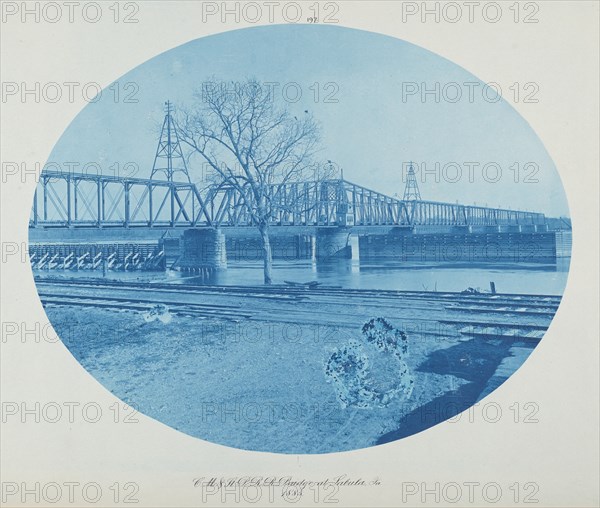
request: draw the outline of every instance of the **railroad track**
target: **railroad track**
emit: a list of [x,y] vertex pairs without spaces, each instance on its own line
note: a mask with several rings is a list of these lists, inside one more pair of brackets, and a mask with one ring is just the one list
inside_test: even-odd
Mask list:
[[486,314],[492,312],[495,314],[500,314],[524,316],[535,316],[552,318],[556,314],[557,307],[527,306],[516,306],[512,307],[506,306],[498,307],[494,305],[464,306],[453,305],[449,306],[445,306],[445,309],[452,312],[462,312],[478,314]]
[[[40,279],[35,281],[38,288],[46,286],[55,287],[59,286],[79,288],[117,289],[128,290],[141,290],[158,291],[179,294],[194,294],[198,295],[205,294],[230,294],[241,295],[240,291],[233,291],[221,290],[226,286],[207,286],[206,290],[204,286],[172,284],[156,284],[114,281],[84,282],[77,281]],[[248,288],[247,295],[253,297],[276,301],[296,301],[304,299],[302,295],[286,294],[281,295],[271,291],[258,291],[253,288]],[[213,288],[217,288],[216,292]]]
[[[400,321],[438,323],[455,331],[456,335],[532,339],[539,340],[549,325],[560,302],[560,296],[549,295],[495,294],[384,290],[364,290],[322,286],[310,288],[282,285],[262,287],[234,286],[203,286],[180,284],[84,280],[38,279],[37,283],[44,305],[69,305],[140,311],[147,311],[159,304],[167,305],[173,314],[230,320],[246,320],[311,324],[315,322],[329,326],[356,328],[357,314],[347,307],[351,302],[361,306],[361,314],[369,314],[368,307],[376,308],[380,314],[395,318]],[[231,297],[239,304],[197,303],[182,302],[181,297],[193,296],[197,298],[205,297],[214,299]],[[328,315],[318,312],[323,305],[338,306]],[[110,296],[80,294],[95,289],[102,292],[111,291]],[[292,303],[285,308],[268,306],[280,302]],[[258,298],[265,303],[257,305],[248,303]],[[292,304],[304,301],[307,306]]]
[[404,297],[431,299],[438,301],[463,302],[482,304],[506,305],[534,307],[558,307],[562,296],[551,295],[503,294],[447,292],[392,290],[381,290],[342,288],[333,286],[319,286],[310,288],[301,286],[278,285],[264,286],[219,286],[170,283],[162,283],[80,280],[41,278],[36,278],[36,284],[59,285],[85,287],[106,287],[158,289],[163,290],[186,292],[192,292],[197,294],[210,293],[257,295],[298,296],[323,295],[342,296],[350,295],[373,296],[382,299]]
[[[119,310],[130,310],[140,312],[152,311],[159,303],[154,300],[126,298],[78,295],[50,295],[41,293],[40,296],[44,307],[53,305],[62,306],[90,307]],[[247,313],[243,312],[234,306],[230,306],[203,304],[185,304],[178,302],[165,302],[168,308],[169,313],[182,316],[187,316],[199,318],[215,318],[233,321],[238,321],[252,317]]]

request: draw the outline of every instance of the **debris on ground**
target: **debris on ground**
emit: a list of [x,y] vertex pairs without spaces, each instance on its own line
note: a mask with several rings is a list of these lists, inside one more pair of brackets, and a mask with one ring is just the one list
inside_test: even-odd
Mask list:
[[284,280],[284,283],[288,285],[298,287],[298,286],[302,287],[313,288],[318,286],[322,284],[321,283],[317,281],[301,282],[297,282]]
[[172,315],[169,311],[168,306],[163,304],[157,304],[148,311],[143,314],[144,320],[147,322],[152,322],[158,320],[164,324],[169,324],[172,320]]

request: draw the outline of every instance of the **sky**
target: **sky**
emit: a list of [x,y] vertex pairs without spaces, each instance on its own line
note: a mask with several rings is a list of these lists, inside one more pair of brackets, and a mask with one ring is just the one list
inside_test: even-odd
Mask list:
[[[322,127],[321,161],[331,160],[344,171],[344,179],[389,195],[403,195],[407,163],[414,160],[422,199],[538,211],[550,216],[569,216],[568,207],[558,172],[539,138],[522,117],[502,98],[498,102],[492,89],[484,99],[482,82],[454,62],[405,41],[374,33],[336,26],[287,24],[237,30],[192,41],[156,56],[115,80],[118,86],[107,87],[98,101],[85,106],[58,141],[49,159],[53,164],[97,162],[109,176],[130,161],[138,165],[137,177],[150,177],[166,99],[186,108],[194,104],[194,94],[210,77],[239,83],[250,77],[274,87],[275,100],[298,116],[308,109]],[[197,156],[191,159],[190,170],[193,181],[203,180],[203,165]],[[437,82],[446,95],[420,94],[425,87],[434,91]],[[120,89],[119,101],[114,100],[113,89]],[[124,102],[126,96],[138,102]],[[299,89],[302,95],[295,101]]]

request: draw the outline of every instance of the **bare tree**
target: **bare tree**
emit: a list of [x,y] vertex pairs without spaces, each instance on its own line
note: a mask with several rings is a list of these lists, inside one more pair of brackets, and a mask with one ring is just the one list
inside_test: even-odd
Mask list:
[[254,79],[248,79],[242,83],[227,83],[212,79],[194,94],[195,102],[193,109],[180,112],[178,122],[179,138],[203,158],[213,170],[219,185],[231,186],[243,197],[241,201],[252,221],[258,228],[262,242],[264,265],[264,284],[272,284],[272,256],[269,228],[281,201],[276,189],[287,183],[311,179],[316,180],[313,160],[320,137],[319,127],[308,110],[295,116],[286,108],[278,104],[273,94]]

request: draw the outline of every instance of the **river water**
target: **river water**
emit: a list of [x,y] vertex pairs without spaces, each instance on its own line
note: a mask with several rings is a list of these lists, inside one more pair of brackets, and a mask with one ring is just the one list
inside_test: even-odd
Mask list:
[[[462,291],[469,287],[489,292],[491,282],[495,282],[496,292],[503,293],[562,295],[567,281],[570,258],[559,258],[556,265],[548,265],[517,263],[434,263],[428,262],[372,263],[356,260],[340,260],[319,264],[309,261],[274,261],[273,284],[279,284],[285,281],[302,282],[317,281],[323,284],[351,288],[426,291]],[[202,276],[169,270],[165,272],[128,272],[110,271],[104,276],[101,271],[88,271],[34,270],[34,275],[73,278],[88,277],[136,281],[229,285],[260,285],[263,281],[262,262],[235,262],[229,262],[227,270]]]

